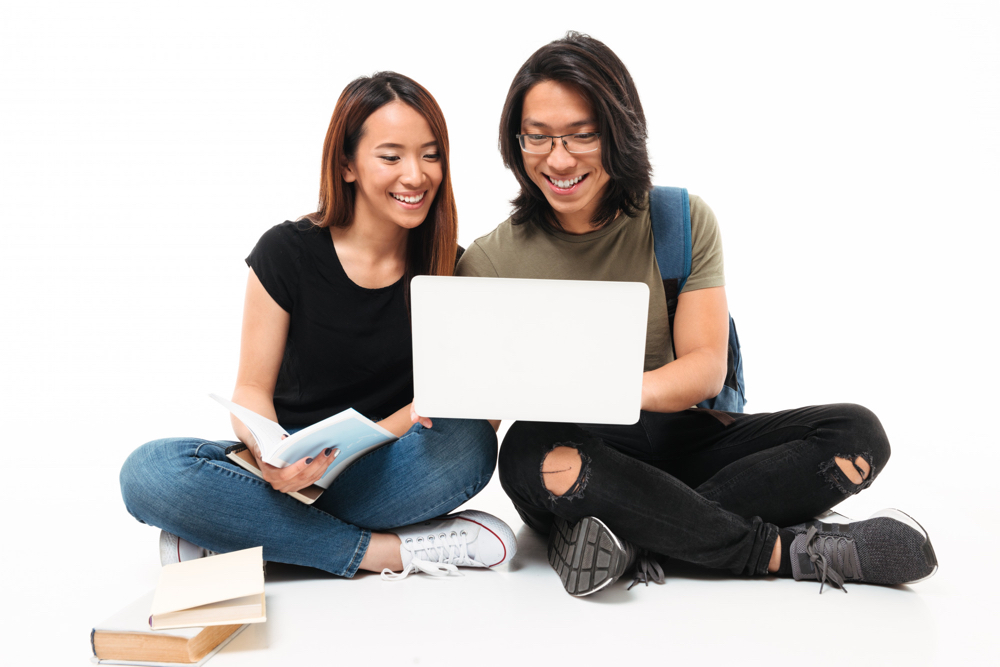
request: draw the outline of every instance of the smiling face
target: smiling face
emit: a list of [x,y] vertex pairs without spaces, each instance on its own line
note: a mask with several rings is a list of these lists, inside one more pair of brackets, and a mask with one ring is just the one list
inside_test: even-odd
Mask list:
[[[601,163],[601,149],[586,153],[568,153],[561,140],[557,139],[551,152],[547,154],[521,153],[525,169],[532,180],[543,192],[563,230],[572,233],[580,234],[594,231],[591,221],[609,179]],[[535,84],[525,95],[522,107],[521,133],[535,133],[551,135],[598,132],[599,128],[587,99],[573,87],[550,80]]]
[[426,119],[409,105],[399,101],[394,101],[383,106],[369,116],[365,122],[363,132],[353,159],[349,160],[343,172],[344,181],[355,183],[355,218],[396,225],[405,229],[413,229],[424,221],[443,178],[443,170],[436,140]]

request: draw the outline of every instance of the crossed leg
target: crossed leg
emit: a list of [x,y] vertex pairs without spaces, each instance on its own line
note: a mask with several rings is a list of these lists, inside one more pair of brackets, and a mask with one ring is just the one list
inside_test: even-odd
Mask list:
[[554,515],[573,521],[583,513],[596,515],[625,538],[644,548],[710,566],[757,574],[776,570],[781,551],[777,528],[803,522],[868,486],[889,457],[888,441],[875,415],[858,405],[832,405],[758,415],[731,415],[728,424],[700,411],[660,415],[645,413],[639,424],[629,427],[550,425],[514,424],[501,449],[500,464],[501,482],[528,525],[544,531]]

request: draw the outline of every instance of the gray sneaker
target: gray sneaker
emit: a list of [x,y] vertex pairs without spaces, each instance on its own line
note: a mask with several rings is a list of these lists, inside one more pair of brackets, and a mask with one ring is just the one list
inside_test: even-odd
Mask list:
[[934,551],[926,531],[913,518],[898,510],[886,508],[866,520],[847,523],[831,523],[815,520],[785,529],[796,534],[789,551],[793,579],[799,580],[817,580],[821,583],[820,594],[826,582],[845,591],[844,584],[849,581],[886,585],[915,583],[930,577],[936,572],[938,565]]
[[194,544],[162,529],[159,538],[160,565],[165,565],[218,555],[217,553]]
[[618,537],[600,520],[593,516],[584,518],[574,524],[559,518],[555,519],[550,533],[548,545],[548,561],[558,574],[567,592],[574,596],[580,597],[592,594],[612,584],[631,568],[634,568],[634,579],[629,589],[637,583],[644,583],[648,586],[649,580],[662,585],[665,574],[659,564],[642,551]]

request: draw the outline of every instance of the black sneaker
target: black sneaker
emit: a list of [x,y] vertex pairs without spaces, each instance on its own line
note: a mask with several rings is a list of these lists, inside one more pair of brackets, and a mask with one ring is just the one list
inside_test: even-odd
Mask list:
[[796,534],[789,551],[793,579],[799,580],[818,580],[821,584],[820,593],[825,582],[846,591],[843,584],[848,581],[887,585],[915,583],[930,577],[937,571],[938,563],[927,533],[913,518],[898,510],[886,508],[866,520],[847,523],[831,523],[815,520],[785,529]]
[[601,521],[595,517],[585,517],[574,524],[559,518],[555,519],[550,534],[548,545],[548,561],[559,575],[566,591],[575,596],[585,596],[596,592],[608,586],[622,576],[635,559],[635,549],[625,541],[621,540]]

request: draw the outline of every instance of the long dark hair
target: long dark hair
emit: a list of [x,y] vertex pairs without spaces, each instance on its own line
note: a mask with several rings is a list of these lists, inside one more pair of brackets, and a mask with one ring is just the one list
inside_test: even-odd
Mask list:
[[550,230],[560,227],[544,195],[527,173],[516,134],[520,133],[524,97],[532,86],[545,81],[555,81],[573,87],[587,99],[601,131],[602,166],[610,179],[590,223],[596,228],[612,221],[618,211],[631,216],[643,207],[645,197],[652,187],[651,168],[646,147],[647,133],[646,121],[636,87],[625,65],[610,48],[590,36],[571,31],[564,37],[545,45],[532,54],[515,75],[507,96],[500,120],[499,147],[505,166],[512,170],[522,189],[512,201],[512,223],[519,224],[530,221]]
[[408,233],[405,286],[415,274],[452,275],[456,259],[457,241],[457,211],[449,173],[449,140],[444,116],[434,97],[414,80],[395,72],[386,71],[354,79],[342,92],[335,107],[324,143],[318,211],[306,217],[319,227],[349,227],[353,221],[355,206],[355,184],[346,182],[343,177],[344,166],[354,158],[368,117],[380,108],[394,101],[401,101],[422,115],[427,121],[436,140],[441,162],[443,178],[424,222]]

